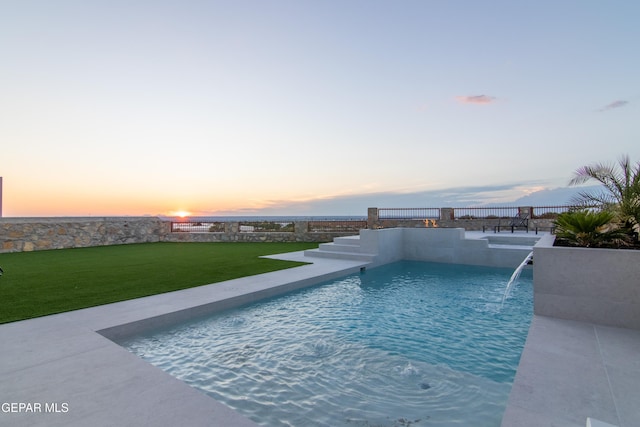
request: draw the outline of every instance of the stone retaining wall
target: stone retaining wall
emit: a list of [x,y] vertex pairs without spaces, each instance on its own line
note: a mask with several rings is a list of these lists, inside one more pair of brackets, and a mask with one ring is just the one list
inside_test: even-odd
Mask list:
[[230,223],[225,232],[171,232],[171,223],[156,217],[118,217],[90,218],[70,217],[68,218],[0,218],[0,253],[111,245],[156,242],[325,242],[329,242],[336,237],[357,234],[357,232],[309,232],[307,221],[296,222],[294,232],[241,232],[237,223]]
[[163,241],[174,242],[316,242],[320,243],[332,241],[336,237],[358,234],[357,231],[341,232],[312,232],[308,231],[309,227],[307,221],[295,221],[293,232],[248,232],[240,231],[239,223],[235,222],[226,223],[225,232],[180,232],[166,233],[163,237]]
[[94,218],[0,218],[0,252],[16,252],[68,248],[152,242],[158,242],[169,230],[169,225],[157,218],[149,217],[99,217]]

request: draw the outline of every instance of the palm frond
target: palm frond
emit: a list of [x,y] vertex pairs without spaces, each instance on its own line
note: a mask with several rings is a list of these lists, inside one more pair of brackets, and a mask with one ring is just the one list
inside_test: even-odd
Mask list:
[[640,224],[640,162],[632,164],[628,155],[623,155],[618,160],[617,164],[598,163],[581,167],[574,172],[574,177],[569,181],[570,186],[580,185],[592,180],[599,182],[605,190],[602,194],[591,192],[582,192],[572,199],[572,203],[582,207],[591,204],[599,205],[603,210],[607,210],[616,214],[617,220],[623,222],[629,220],[636,224]]
[[614,218],[614,214],[607,211],[594,212],[586,210],[581,211],[567,212],[559,215],[555,222],[557,237],[577,246],[592,247],[613,246],[622,247],[630,244],[630,237],[628,231],[611,223]]

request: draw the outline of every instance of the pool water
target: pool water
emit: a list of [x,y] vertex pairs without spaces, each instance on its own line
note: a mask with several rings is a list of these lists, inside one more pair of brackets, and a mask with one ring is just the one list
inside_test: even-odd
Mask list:
[[532,274],[526,269],[502,305],[504,289],[513,271],[509,269],[403,261],[368,270],[317,286],[177,326],[171,329],[131,339],[121,344],[139,356],[265,426],[458,426],[462,425],[499,426],[532,316]]

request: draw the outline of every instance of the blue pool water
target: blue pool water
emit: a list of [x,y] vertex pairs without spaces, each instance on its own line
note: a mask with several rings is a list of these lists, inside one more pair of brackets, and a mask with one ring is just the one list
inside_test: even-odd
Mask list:
[[215,315],[120,343],[132,352],[261,424],[268,426],[462,426],[499,426],[532,316],[532,274],[525,270],[505,303],[501,304],[505,286],[513,271],[508,269],[404,261],[372,269],[318,286]]

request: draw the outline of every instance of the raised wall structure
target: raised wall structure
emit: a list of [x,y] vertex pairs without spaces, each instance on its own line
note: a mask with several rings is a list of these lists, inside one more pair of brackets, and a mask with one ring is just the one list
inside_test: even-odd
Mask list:
[[158,242],[327,242],[336,237],[355,234],[352,230],[348,232],[333,231],[310,232],[307,221],[295,222],[293,232],[250,232],[240,231],[239,222],[227,222],[223,232],[171,232],[171,222],[155,217],[69,217],[67,218],[0,218],[0,253],[100,246],[124,244]]
[[355,234],[358,232],[350,231],[346,232],[334,231],[309,231],[308,221],[294,221],[294,230],[291,232],[275,231],[241,231],[240,222],[229,222],[225,223],[225,230],[220,232],[168,232],[162,236],[162,241],[171,242],[316,242],[320,243],[330,241],[336,237]]
[[169,224],[153,217],[92,217],[86,218],[73,217],[69,218],[0,218],[0,252],[15,252],[110,245],[155,242],[161,241],[163,236],[169,231]]
[[305,250],[305,255],[328,258],[359,259],[370,261],[370,267],[402,260],[407,260],[514,268],[518,266],[532,250],[533,246],[541,236],[526,236],[521,233],[514,235],[508,234],[500,235],[471,233],[467,234],[463,228],[388,228],[390,229],[361,230],[359,236],[335,238],[334,242],[321,244],[318,249]]
[[564,247],[553,246],[555,236],[547,235],[534,248],[534,314],[539,315],[632,329],[640,329],[640,251],[629,249],[611,249]]

